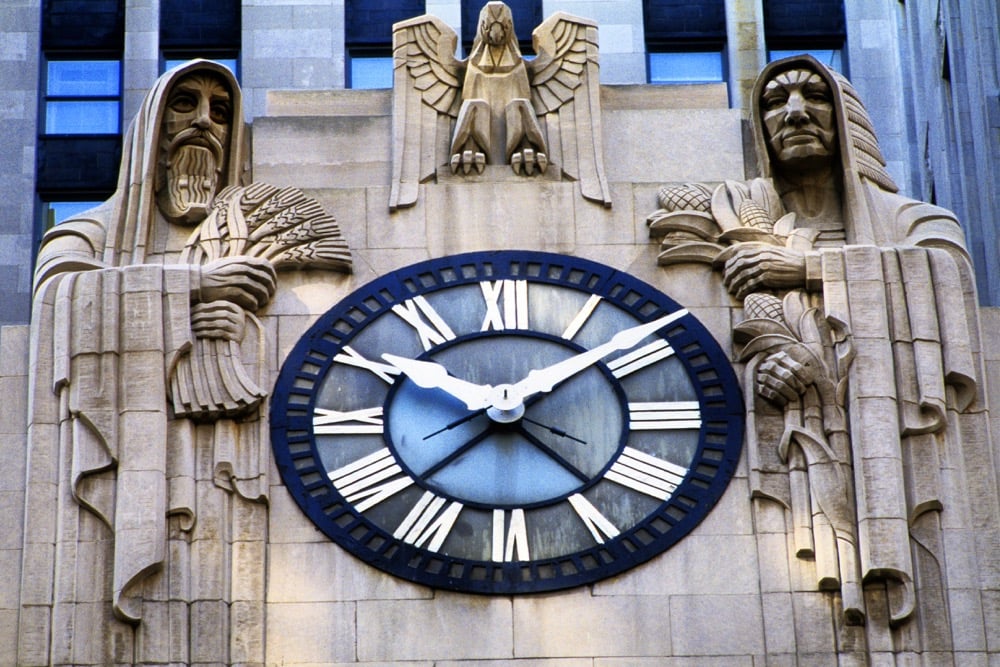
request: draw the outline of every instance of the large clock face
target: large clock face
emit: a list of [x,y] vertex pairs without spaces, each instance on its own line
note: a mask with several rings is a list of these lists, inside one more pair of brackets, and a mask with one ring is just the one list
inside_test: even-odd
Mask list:
[[358,290],[320,318],[299,342],[284,365],[272,399],[272,443],[283,481],[301,508],[326,535],[369,564],[409,580],[437,587],[483,593],[514,593],[553,590],[591,582],[625,570],[671,547],[702,520],[724,491],[737,462],[743,437],[742,401],[732,369],[714,339],[694,317],[661,292],[627,274],[590,261],[544,253],[507,251],[446,257],[398,270]]

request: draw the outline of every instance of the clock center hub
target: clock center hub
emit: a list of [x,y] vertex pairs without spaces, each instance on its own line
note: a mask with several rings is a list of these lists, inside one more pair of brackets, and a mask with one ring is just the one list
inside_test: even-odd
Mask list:
[[500,423],[512,423],[522,418],[525,412],[525,408],[522,396],[511,384],[502,384],[493,388],[489,396],[491,405],[487,410],[487,414],[492,421]]

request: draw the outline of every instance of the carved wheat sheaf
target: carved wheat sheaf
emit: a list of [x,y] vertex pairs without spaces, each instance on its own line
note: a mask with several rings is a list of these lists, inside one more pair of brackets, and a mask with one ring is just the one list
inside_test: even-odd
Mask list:
[[335,219],[324,211],[319,203],[294,187],[280,188],[264,183],[256,183],[245,187],[233,186],[220,192],[211,214],[189,241],[185,252],[190,263],[201,264],[225,257],[246,256],[266,258],[277,270],[306,269],[322,269],[351,272],[351,259],[348,246]]
[[[251,257],[267,259],[277,270],[320,269],[351,272],[351,260],[349,249],[334,218],[325,212],[320,204],[296,188],[280,188],[262,182],[244,187],[232,186],[220,192],[209,215],[189,239],[181,260],[196,266],[226,258]],[[242,340],[195,337],[189,354],[180,358],[171,372],[170,391],[175,414],[210,421],[223,416],[235,417],[252,413],[267,394],[258,381],[263,343],[260,333],[260,323],[252,313],[247,312]]]

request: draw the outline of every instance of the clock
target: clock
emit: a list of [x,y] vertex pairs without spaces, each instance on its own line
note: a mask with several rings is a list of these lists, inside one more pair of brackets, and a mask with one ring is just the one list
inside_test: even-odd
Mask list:
[[733,371],[719,345],[693,315],[656,289],[624,272],[580,258],[530,251],[500,251],[444,257],[394,271],[359,289],[322,316],[296,344],[283,366],[272,397],[271,424],[272,445],[283,482],[304,513],[328,537],[366,563],[407,580],[436,587],[477,593],[508,594],[563,589],[618,574],[663,552],[695,528],[722,495],[738,462],[743,436],[743,402]]

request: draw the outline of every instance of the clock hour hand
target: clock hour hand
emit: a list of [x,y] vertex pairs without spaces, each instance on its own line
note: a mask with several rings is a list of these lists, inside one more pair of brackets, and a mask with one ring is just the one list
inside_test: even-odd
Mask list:
[[464,403],[469,410],[479,410],[491,406],[489,395],[493,388],[489,385],[479,385],[450,375],[445,367],[435,362],[411,359],[390,354],[385,352],[381,357],[398,369],[417,385],[423,388],[435,388],[440,389]]
[[646,337],[688,314],[687,309],[682,309],[647,323],[641,324],[618,332],[609,341],[544,368],[530,371],[526,377],[512,386],[512,391],[523,399],[538,393],[548,393],[558,384],[589,367],[613,352],[633,348]]

